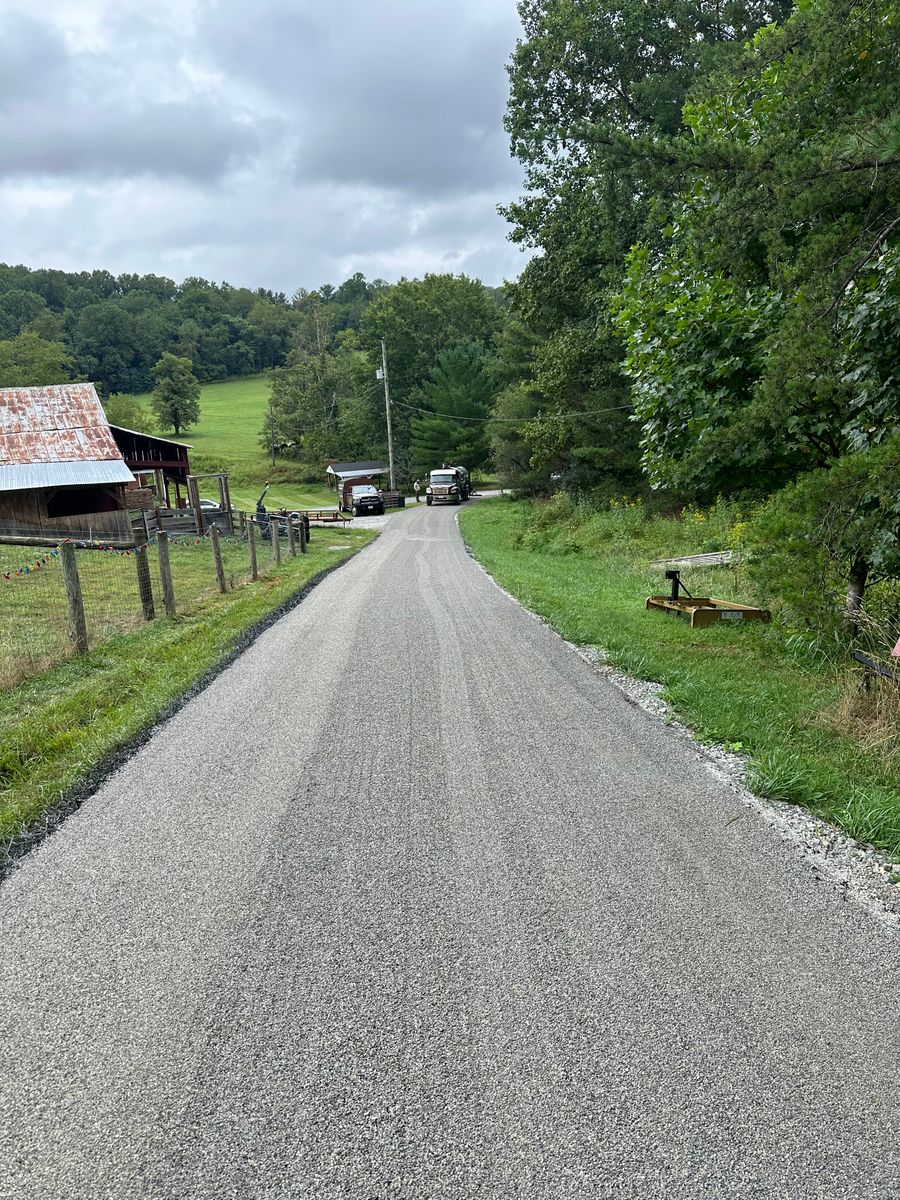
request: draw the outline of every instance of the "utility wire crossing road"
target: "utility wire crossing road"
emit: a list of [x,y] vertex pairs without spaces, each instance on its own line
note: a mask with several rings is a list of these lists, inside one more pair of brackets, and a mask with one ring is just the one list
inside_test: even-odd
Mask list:
[[816,880],[785,845],[718,783],[695,752],[603,680],[548,629],[516,607],[466,555],[450,509],[422,509],[393,519],[379,541],[327,580],[163,728],[0,888],[0,1196],[5,1200],[290,1200],[469,1200],[694,1197],[900,1198],[898,944],[890,930]]

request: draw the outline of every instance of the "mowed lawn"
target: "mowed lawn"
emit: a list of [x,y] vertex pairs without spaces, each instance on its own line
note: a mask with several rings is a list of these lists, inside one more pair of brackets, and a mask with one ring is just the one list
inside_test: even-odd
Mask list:
[[[270,378],[267,373],[255,376],[206,385],[201,388],[200,421],[179,438],[192,447],[194,455],[222,463],[231,473],[230,487],[233,503],[245,510],[252,510],[272,470],[271,461],[260,446],[259,439],[270,394]],[[310,508],[335,505],[335,495],[325,486],[290,482],[290,475],[297,465],[286,458],[277,458],[274,473],[278,482],[273,482],[265,502],[268,508]],[[152,411],[150,394],[135,397],[148,411]],[[203,495],[218,499],[217,490],[215,486],[203,488]]]

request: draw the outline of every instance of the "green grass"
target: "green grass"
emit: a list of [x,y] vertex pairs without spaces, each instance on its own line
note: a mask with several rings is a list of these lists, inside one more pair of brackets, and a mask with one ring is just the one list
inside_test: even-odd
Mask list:
[[86,656],[68,661],[10,691],[0,692],[0,843],[32,825],[109,755],[148,727],[201,677],[226,658],[246,630],[265,618],[318,573],[374,538],[375,533],[328,531],[311,540],[308,555],[285,559],[276,570],[264,550],[259,559],[268,572],[258,583],[241,586],[223,596],[211,594],[190,615],[154,621],[135,631],[116,635]]
[[[647,519],[642,511],[625,509],[592,516],[544,508],[498,499],[465,509],[459,521],[467,543],[497,581],[574,643],[603,647],[612,663],[634,676],[663,683],[667,700],[701,739],[744,751],[750,757],[752,786],[762,796],[802,805],[859,839],[900,857],[900,798],[893,758],[835,730],[833,716],[848,686],[848,672],[810,654],[808,644],[776,624],[720,624],[702,630],[643,605],[647,595],[667,591],[661,571],[649,568],[651,558],[721,548],[728,522],[709,521],[695,513],[686,521]],[[685,580],[692,593],[754,602],[741,572],[720,569],[686,572]]]
[[[0,688],[9,688],[27,676],[44,671],[71,653],[66,597],[59,559],[48,549],[0,545],[0,574],[42,561],[40,569],[23,576],[0,579]],[[78,550],[76,556],[91,647],[116,634],[133,631],[144,624],[135,556],[96,550]],[[170,560],[178,613],[188,613],[218,591],[211,544],[207,539],[179,538],[170,543]],[[225,538],[220,543],[226,580],[231,587],[246,581],[250,570],[248,546],[238,539]],[[156,545],[145,550],[156,605],[162,610],[162,595]],[[272,557],[271,544],[258,543],[259,567],[267,567]]]
[[[269,375],[262,375],[203,385],[200,400],[201,420],[179,439],[192,446],[192,458],[199,466],[207,465],[212,469],[222,468],[229,471],[232,503],[247,511],[253,510],[265,482],[271,478],[273,482],[265,503],[270,508],[312,508],[335,505],[335,493],[322,484],[304,484],[291,478],[297,471],[297,463],[278,457],[274,468],[258,442],[270,393]],[[148,411],[152,413],[150,394],[135,397]],[[218,500],[217,489],[206,487],[202,494]]]

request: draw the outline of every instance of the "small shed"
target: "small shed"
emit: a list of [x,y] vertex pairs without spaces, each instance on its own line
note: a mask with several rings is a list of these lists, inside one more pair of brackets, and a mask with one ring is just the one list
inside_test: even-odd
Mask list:
[[374,461],[365,462],[331,463],[326,470],[326,479],[329,487],[336,489],[343,496],[346,485],[350,483],[375,485],[375,480],[389,472],[389,466],[383,462]]
[[41,387],[0,389],[0,535],[40,537],[75,536],[113,539],[130,537],[130,523],[125,507],[125,488],[134,478],[117,447],[93,384],[81,383]]

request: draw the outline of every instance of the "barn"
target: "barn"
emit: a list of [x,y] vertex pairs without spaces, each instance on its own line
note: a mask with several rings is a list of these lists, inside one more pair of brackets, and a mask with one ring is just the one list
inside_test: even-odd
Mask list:
[[125,511],[125,488],[135,480],[115,442],[93,384],[75,383],[41,387],[0,389],[0,536],[51,538],[74,536],[107,539],[130,538],[129,514]]

